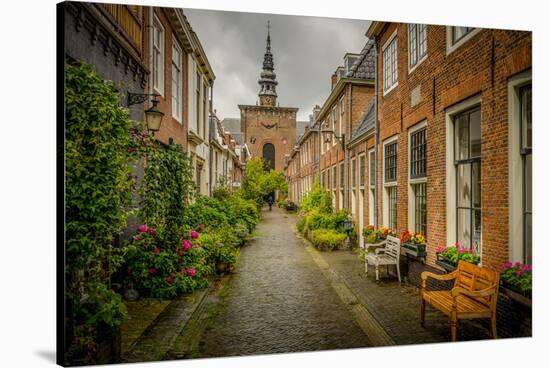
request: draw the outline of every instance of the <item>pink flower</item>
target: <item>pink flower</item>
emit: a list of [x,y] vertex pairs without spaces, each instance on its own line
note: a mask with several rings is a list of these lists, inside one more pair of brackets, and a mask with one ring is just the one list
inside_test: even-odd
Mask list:
[[181,250],[178,252],[179,256],[183,257],[186,253],[184,252],[186,251]]
[[138,241],[142,239],[141,238],[139,235],[135,235],[133,238],[134,241]]
[[204,225],[203,224],[199,224],[199,230],[202,231],[204,227]]
[[443,249],[441,248],[443,247],[439,247],[436,249],[436,253],[441,253]]
[[505,270],[512,267],[513,266],[512,262],[508,261],[504,263],[500,266],[498,267],[502,270]]
[[185,268],[182,268],[180,271],[180,272],[182,275],[186,275],[187,271]]
[[160,249],[159,248],[155,248],[153,251],[154,254],[160,254]]
[[142,233],[147,231],[148,229],[147,225],[143,224],[139,226],[137,230],[138,232]]
[[151,244],[148,242],[144,242],[143,246],[144,244],[144,247],[147,247]]
[[174,280],[174,277],[172,276],[170,276],[166,279],[168,283],[172,284]]
[[191,250],[192,244],[189,240],[186,239],[182,241],[182,246],[184,251],[188,251],[190,248]]
[[194,239],[197,239],[199,235],[197,231],[193,230],[190,232],[190,236]]
[[521,265],[521,264],[518,260],[516,263],[515,261],[514,267],[520,267]]
[[155,273],[157,272],[156,268],[152,267],[150,268],[148,269],[150,270],[148,270],[151,275],[157,274]]
[[196,269],[194,267],[190,267],[187,272],[187,273],[190,277],[194,277],[196,274]]
[[156,235],[157,233],[157,231],[156,230],[152,228],[148,228],[147,232],[151,235]]
[[460,247],[460,243],[458,242],[456,242],[455,245],[456,247]]

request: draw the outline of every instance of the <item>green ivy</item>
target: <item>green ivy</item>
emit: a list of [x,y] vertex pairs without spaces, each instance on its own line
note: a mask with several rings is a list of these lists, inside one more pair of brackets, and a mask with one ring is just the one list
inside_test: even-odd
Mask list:
[[145,173],[139,191],[141,199],[140,214],[146,224],[155,228],[164,238],[165,243],[177,243],[181,237],[185,219],[184,214],[185,208],[192,199],[196,190],[192,175],[191,161],[180,145],[173,144],[165,146],[153,142],[148,145]]
[[65,239],[67,287],[66,291],[67,305],[68,335],[70,339],[69,358],[92,361],[97,340],[105,330],[115,331],[127,313],[121,298],[108,287],[109,278],[122,262],[122,249],[113,247],[114,239],[126,224],[134,183],[131,164],[137,156],[136,144],[131,138],[134,127],[126,109],[120,108],[118,91],[111,82],[104,81],[89,65],[71,61],[65,64],[65,123]]

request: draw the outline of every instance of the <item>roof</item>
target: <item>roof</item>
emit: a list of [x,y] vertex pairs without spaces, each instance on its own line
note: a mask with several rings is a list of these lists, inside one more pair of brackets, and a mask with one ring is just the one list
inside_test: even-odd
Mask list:
[[360,137],[370,130],[374,128],[375,122],[375,118],[374,99],[370,104],[367,110],[363,115],[358,126],[351,136],[350,142],[352,142]]
[[296,138],[300,137],[305,131],[306,125],[307,127],[310,123],[310,121],[296,121]]
[[231,137],[235,139],[235,140],[239,145],[243,145],[244,143],[244,133],[240,132],[231,132]]
[[375,79],[375,44],[373,40],[369,40],[365,45],[359,56],[352,66],[346,76],[352,78],[365,79]]
[[221,122],[221,123],[225,130],[226,131],[230,132],[232,134],[241,132],[241,129],[240,118],[224,118]]

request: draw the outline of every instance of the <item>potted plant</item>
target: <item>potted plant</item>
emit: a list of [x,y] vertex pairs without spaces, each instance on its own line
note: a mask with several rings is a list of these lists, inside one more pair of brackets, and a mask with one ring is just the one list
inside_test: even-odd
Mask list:
[[368,227],[364,228],[363,233],[365,241],[365,245],[368,250],[374,251],[375,248],[384,245],[388,235],[392,236],[396,235],[395,231],[385,227],[381,227],[377,230],[375,230],[373,225],[369,225]]
[[513,262],[505,262],[499,267],[501,271],[501,288],[502,292],[512,299],[524,305],[531,306],[532,284],[532,266],[528,264],[523,264],[519,262],[511,263]]
[[460,260],[468,262],[476,265],[479,263],[480,259],[479,255],[474,252],[473,249],[468,249],[464,247],[457,242],[455,245],[446,247],[440,247],[436,249],[436,253],[437,259],[436,263],[443,268],[448,271],[454,271],[457,265]]
[[401,241],[402,246],[406,253],[415,257],[426,257],[426,245],[425,238],[422,234],[418,233],[413,233],[406,231],[402,234]]

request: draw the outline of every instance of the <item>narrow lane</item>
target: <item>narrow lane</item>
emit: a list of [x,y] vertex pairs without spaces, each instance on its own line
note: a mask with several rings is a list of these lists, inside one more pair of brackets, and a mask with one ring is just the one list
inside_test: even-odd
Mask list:
[[242,249],[236,270],[222,303],[221,313],[214,318],[201,338],[200,349],[200,356],[227,356],[353,348],[369,346],[368,339],[353,319],[315,263],[293,231],[293,219],[280,209],[274,208],[272,212],[264,209],[263,218],[257,229],[258,238]]

